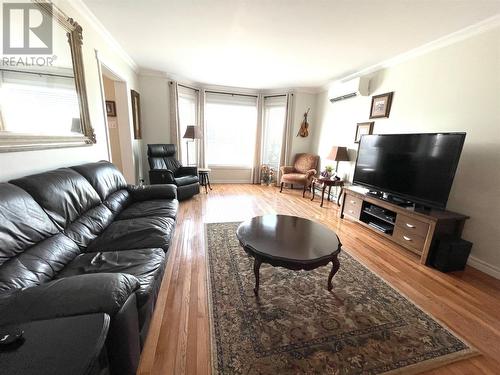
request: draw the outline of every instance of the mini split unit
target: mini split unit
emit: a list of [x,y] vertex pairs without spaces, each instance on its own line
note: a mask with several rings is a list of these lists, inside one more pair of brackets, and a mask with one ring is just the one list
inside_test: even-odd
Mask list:
[[346,99],[358,96],[369,96],[369,79],[365,77],[359,77],[354,79],[350,80],[344,82],[340,81],[335,82],[329,91],[329,99],[331,103]]

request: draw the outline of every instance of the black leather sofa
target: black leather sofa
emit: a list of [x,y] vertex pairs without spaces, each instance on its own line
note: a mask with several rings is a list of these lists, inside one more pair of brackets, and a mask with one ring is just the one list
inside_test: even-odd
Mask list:
[[182,200],[187,199],[199,193],[200,189],[197,167],[189,166],[182,166],[180,162],[176,157],[177,147],[173,144],[148,144],[148,159],[150,167],[149,175],[151,184],[175,184],[177,187],[178,200]]
[[175,185],[160,185],[140,187],[127,185],[121,173],[110,162],[98,162],[68,168],[64,168],[13,180],[8,183],[0,183],[0,325],[5,325],[44,319],[101,312],[107,313],[111,318],[110,331],[106,342],[112,374],[136,374],[141,348],[145,340],[164,272],[171,238],[173,234],[178,206]]

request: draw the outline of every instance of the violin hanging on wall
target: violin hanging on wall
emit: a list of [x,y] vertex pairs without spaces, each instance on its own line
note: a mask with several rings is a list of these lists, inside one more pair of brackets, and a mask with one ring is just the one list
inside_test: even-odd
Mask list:
[[310,110],[310,108],[308,108],[307,112],[304,113],[304,118],[302,122],[299,130],[297,134],[297,136],[306,137],[309,135],[309,131],[308,130],[309,124],[307,120],[307,117]]

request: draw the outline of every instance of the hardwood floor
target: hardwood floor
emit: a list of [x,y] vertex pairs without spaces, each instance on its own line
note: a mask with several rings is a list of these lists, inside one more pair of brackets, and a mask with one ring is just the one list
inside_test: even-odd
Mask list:
[[207,196],[204,192],[180,205],[176,231],[170,252],[168,265],[160,291],[154,316],[142,355],[138,374],[210,374],[210,353],[204,233],[204,223],[242,221],[253,216],[269,213],[280,213],[306,217],[324,224],[336,231],[343,245],[343,249],[381,277],[478,349],[482,355],[458,362],[426,373],[431,374],[500,374],[500,281],[472,268],[453,274],[445,274],[419,264],[418,257],[389,242],[357,224],[338,218],[337,206],[331,202],[326,202],[323,208],[319,207],[319,197],[314,202],[301,197],[302,191],[285,189],[281,195],[277,188],[254,185],[213,185],[213,189]]

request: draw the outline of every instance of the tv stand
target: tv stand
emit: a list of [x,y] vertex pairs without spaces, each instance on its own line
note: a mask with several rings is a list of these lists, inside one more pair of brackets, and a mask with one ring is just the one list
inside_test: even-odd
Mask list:
[[393,200],[389,195],[374,194],[354,186],[344,188],[344,193],[340,214],[341,218],[350,219],[390,240],[395,242],[414,253],[420,256],[420,263],[427,264],[429,260],[430,249],[434,241],[444,235],[449,235],[461,237],[463,227],[468,216],[448,211],[431,209],[420,207],[400,199]]

